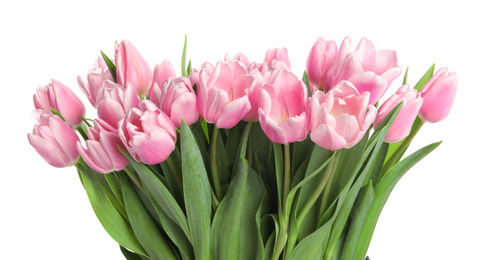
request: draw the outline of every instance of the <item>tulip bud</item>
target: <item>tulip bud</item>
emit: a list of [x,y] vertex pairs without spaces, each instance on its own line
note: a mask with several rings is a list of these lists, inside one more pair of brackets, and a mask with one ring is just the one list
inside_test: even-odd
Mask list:
[[118,132],[119,136],[129,153],[136,161],[148,164],[157,164],[166,160],[171,153],[175,149],[176,135],[176,130],[174,125],[170,118],[153,103],[148,100],[142,100],[137,108],[133,108],[127,113],[126,117],[121,120],[118,125]]
[[87,97],[92,105],[96,108],[98,103],[97,100],[97,95],[104,81],[108,80],[113,81],[113,77],[106,64],[103,57],[99,56],[95,64],[94,68],[88,71],[87,79],[86,81],[79,76],[77,77],[77,81],[81,89]]
[[131,108],[139,106],[140,99],[137,95],[132,85],[129,82],[125,88],[122,86],[111,81],[107,80],[102,86],[99,92],[98,113],[99,118],[105,121],[113,127],[117,128],[117,123],[122,119]]
[[396,93],[386,100],[380,107],[378,111],[377,117],[374,123],[374,128],[377,128],[378,126],[391,111],[394,108],[401,102],[403,101],[402,107],[395,118],[385,138],[385,142],[390,143],[394,143],[400,141],[409,135],[412,126],[422,105],[423,101],[420,93],[419,93],[408,84],[405,84],[396,91]]
[[269,49],[265,55],[264,60],[263,62],[269,67],[274,60],[284,63],[287,68],[290,69],[290,60],[288,54],[288,52],[286,48],[277,48],[273,49]]
[[80,155],[79,154],[76,148],[76,142],[80,140],[77,135],[68,124],[56,115],[43,114],[40,124],[35,125],[32,133],[28,135],[29,142],[46,162],[55,167],[64,167],[71,166],[77,162]]
[[52,82],[47,86],[42,87],[38,87],[36,93],[33,97],[35,108],[38,109],[43,110],[43,113],[51,114],[50,108],[57,110],[69,124],[73,127],[78,127],[82,123],[82,119],[85,115],[85,107],[79,98],[67,87],[58,81],[52,79]]
[[306,67],[306,71],[309,79],[310,87],[313,93],[315,89],[323,90],[326,80],[327,72],[330,68],[332,62],[337,54],[337,44],[333,41],[327,41],[320,37],[315,43],[310,51],[309,55],[307,59]]
[[131,42],[127,41],[121,41],[116,47],[115,55],[116,69],[117,83],[123,86],[127,86],[127,83],[131,83],[134,88],[139,96],[145,96],[148,92],[152,84],[153,78],[152,72],[145,60],[143,58]]
[[433,123],[438,122],[446,118],[449,114],[454,101],[458,85],[458,78],[455,72],[448,72],[448,68],[443,67],[434,74],[428,82],[424,85],[420,91],[423,99],[423,104],[418,115],[424,120]]

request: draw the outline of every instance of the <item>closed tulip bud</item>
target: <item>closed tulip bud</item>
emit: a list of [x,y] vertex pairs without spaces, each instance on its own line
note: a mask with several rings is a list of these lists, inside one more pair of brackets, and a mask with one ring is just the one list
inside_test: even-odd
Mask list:
[[179,78],[167,80],[161,87],[155,83],[152,89],[152,93],[150,96],[150,100],[154,103],[165,113],[170,117],[176,127],[180,129],[182,117],[189,126],[198,120],[199,115],[197,109],[197,97],[191,85],[190,80],[186,77],[179,77]]
[[448,68],[444,67],[435,73],[429,81],[424,85],[420,91],[423,99],[423,104],[418,115],[424,120],[433,123],[438,122],[446,118],[450,112],[451,108],[453,104],[458,86],[458,78],[455,72],[448,72]]
[[37,88],[37,92],[33,95],[34,104],[36,109],[43,110],[43,113],[50,114],[51,112],[50,108],[57,110],[69,124],[73,127],[78,127],[82,123],[82,119],[85,115],[85,107],[81,101],[73,92],[73,91],[58,81],[53,79],[49,85]]
[[113,81],[113,77],[106,64],[103,57],[98,57],[93,69],[89,70],[87,75],[87,79],[86,81],[80,76],[77,77],[77,81],[81,89],[87,97],[92,105],[96,108],[98,103],[97,100],[97,95],[104,81],[108,80]]
[[115,53],[116,71],[117,83],[125,87],[129,82],[133,86],[139,96],[145,96],[148,92],[152,84],[153,78],[152,71],[145,60],[131,42],[124,40],[117,44]]
[[207,122],[215,124],[218,128],[229,129],[236,125],[247,113],[251,108],[248,96],[249,90],[255,85],[255,76],[247,74],[246,68],[237,61],[231,62],[219,62],[209,78],[208,76],[208,70],[202,70],[197,88],[198,92],[197,106],[199,113]]
[[333,41],[329,41],[319,38],[315,43],[311,49],[308,58],[307,57],[306,70],[310,83],[310,87],[314,92],[314,89],[319,89],[323,91],[328,71],[329,70],[332,62],[337,54],[337,44]]
[[156,64],[153,74],[153,82],[152,87],[149,92],[149,96],[152,96],[153,88],[155,84],[159,86],[160,87],[164,86],[163,85],[167,80],[176,78],[176,76],[174,68],[172,63],[168,60],[165,60],[159,64]]
[[46,162],[55,167],[65,167],[74,165],[78,160],[79,156],[80,156],[76,148],[76,142],[80,140],[77,135],[69,125],[56,115],[43,114],[39,124],[35,125],[32,133],[28,135],[29,142]]
[[126,117],[119,122],[118,132],[119,136],[129,153],[136,161],[148,164],[157,164],[165,161],[175,148],[176,136],[176,130],[174,125],[170,118],[153,103],[148,100],[142,100],[137,108],[133,108],[127,113]]
[[348,81],[342,81],[326,93],[317,90],[312,96],[309,105],[310,116],[311,140],[321,147],[331,150],[338,150],[344,148],[351,148],[361,140],[374,120],[377,112],[374,106],[368,104],[369,96],[368,91],[360,94],[356,88]]
[[119,137],[117,133],[117,129],[100,119],[96,119],[94,122],[94,127],[88,128],[88,140],[86,140],[86,145],[87,149],[83,148],[79,141],[76,144],[78,151],[86,163],[95,171],[101,173],[109,173],[115,171],[119,171],[125,168],[125,167],[129,162],[118,149],[119,145],[122,149],[126,150],[126,149]]
[[378,111],[377,117],[374,123],[374,128],[377,128],[378,126],[391,111],[394,108],[401,102],[403,102],[402,106],[390,128],[385,138],[385,142],[390,143],[394,143],[402,140],[408,135],[422,105],[423,101],[420,93],[419,93],[408,84],[405,84],[396,91],[396,93],[386,100],[380,107]]
[[291,72],[285,69],[281,69],[276,75],[275,78],[271,78],[272,84],[265,84],[261,86],[258,98],[258,111],[260,124],[267,137],[273,142],[285,144],[303,140],[306,138],[308,132],[307,125],[308,120],[306,110],[308,92],[305,84],[301,81]]

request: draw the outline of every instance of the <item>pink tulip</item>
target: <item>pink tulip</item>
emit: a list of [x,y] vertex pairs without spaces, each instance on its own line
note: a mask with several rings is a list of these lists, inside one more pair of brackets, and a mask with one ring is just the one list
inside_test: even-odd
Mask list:
[[100,88],[105,80],[109,80],[113,81],[113,77],[104,60],[103,57],[98,57],[94,66],[94,68],[88,71],[87,79],[86,81],[79,76],[77,77],[77,81],[81,89],[87,97],[92,105],[96,108],[97,106],[97,95]]
[[329,91],[335,85],[342,80],[348,80],[358,89],[359,93],[370,92],[370,97],[369,104],[375,104],[383,95],[394,79],[398,77],[401,73],[401,69],[397,64],[396,52],[391,50],[376,51],[373,43],[365,38],[362,39],[354,52],[349,52],[350,46],[350,39],[346,38],[342,43],[336,58],[332,62],[331,67],[327,73],[327,83],[325,86],[325,91]]
[[128,111],[134,107],[137,107],[140,101],[140,99],[137,95],[133,87],[129,82],[125,88],[122,86],[111,81],[106,80],[99,91],[98,98],[99,102],[97,108],[98,106],[98,117],[105,121],[113,127],[117,127],[117,123],[123,118],[124,118]]
[[79,138],[69,125],[56,115],[43,114],[39,124],[35,125],[32,133],[28,135],[29,142],[46,162],[55,167],[65,167],[74,165],[78,161],[79,155],[75,145]]
[[58,81],[52,79],[51,83],[47,86],[42,87],[38,87],[36,93],[33,97],[35,108],[38,109],[43,110],[43,113],[51,113],[50,107],[58,111],[72,127],[78,127],[82,123],[82,119],[85,115],[85,107],[79,98],[67,87]]
[[238,61],[244,66],[247,68],[249,67],[251,63],[250,62],[246,56],[242,53],[238,52],[232,59],[227,53],[225,56],[224,60],[225,62]]
[[79,140],[76,144],[77,149],[84,160],[94,171],[101,173],[108,173],[124,169],[129,162],[123,155],[118,148],[119,145],[123,150],[127,150],[117,134],[117,130],[101,119],[96,119],[94,122],[94,127],[88,128],[88,140],[86,140],[86,145],[87,149],[83,148]]
[[424,120],[433,123],[438,122],[446,118],[450,112],[451,108],[453,104],[458,86],[458,78],[455,72],[448,72],[448,67],[443,67],[435,73],[432,77],[422,88],[420,92],[422,93],[423,103],[419,113],[420,117]]
[[127,113],[126,117],[119,122],[118,133],[120,138],[130,154],[136,160],[148,164],[156,164],[162,162],[167,159],[171,152],[175,149],[176,135],[176,130],[174,125],[170,118],[153,103],[148,100],[142,100],[137,108],[133,108]]
[[326,93],[320,91],[316,91],[311,98],[309,102],[311,138],[316,144],[326,149],[333,150],[338,150],[344,148],[351,148],[361,140],[371,124],[375,120],[376,112],[376,108],[368,103],[369,97],[368,91],[360,94],[353,84],[347,81],[342,81]]
[[199,83],[197,87],[198,92],[197,107],[200,114],[208,123],[213,123],[219,128],[229,129],[236,125],[247,113],[252,108],[248,98],[248,94],[255,83],[255,76],[247,74],[246,68],[237,61],[232,62],[218,62],[214,70],[208,80],[208,70],[203,70],[200,74]]
[[164,86],[163,85],[167,80],[176,78],[176,76],[174,68],[172,63],[168,60],[165,60],[161,63],[156,65],[154,69],[153,76],[153,82],[152,86],[149,91],[149,95],[152,96],[152,92],[153,92],[152,88],[156,84],[160,87]]
[[193,68],[190,74],[190,79],[192,86],[199,85],[200,79],[200,72],[204,71],[203,73],[205,74],[205,78],[207,81],[210,77],[212,73],[215,68],[212,64],[208,62],[204,62],[201,66],[200,68]]
[[145,60],[143,58],[131,42],[125,40],[117,44],[115,54],[117,83],[123,86],[127,86],[127,83],[131,83],[134,88],[139,96],[145,96],[148,92],[152,84],[153,79],[152,72]]
[[264,132],[271,141],[284,144],[300,141],[305,139],[308,133],[307,124],[307,115],[306,111],[307,99],[307,89],[304,83],[297,78],[293,73],[286,69],[281,69],[273,80],[273,84],[262,84],[258,98],[258,104],[259,122]]
[[377,128],[380,123],[384,120],[385,116],[389,114],[393,108],[403,101],[403,104],[400,110],[390,128],[385,138],[385,142],[390,143],[394,143],[403,139],[408,135],[422,105],[423,101],[420,93],[419,93],[408,84],[405,84],[396,91],[396,93],[386,100],[381,106],[378,111],[377,117],[374,123],[374,127]]
[[187,77],[180,77],[175,79],[168,79],[161,87],[155,83],[151,91],[150,100],[160,108],[165,113],[170,117],[176,127],[180,129],[182,117],[189,126],[198,120],[197,102],[197,98],[190,81]]
[[268,66],[275,60],[282,62],[290,69],[290,60],[288,54],[288,52],[286,48],[274,48],[276,49],[272,49],[268,50],[264,58],[264,64],[266,64]]
[[313,93],[315,89],[323,90],[326,83],[327,73],[330,68],[333,61],[337,54],[337,46],[334,41],[330,41],[324,40],[321,36],[315,43],[311,49],[309,55],[307,59],[306,67],[306,71],[308,76],[311,89]]

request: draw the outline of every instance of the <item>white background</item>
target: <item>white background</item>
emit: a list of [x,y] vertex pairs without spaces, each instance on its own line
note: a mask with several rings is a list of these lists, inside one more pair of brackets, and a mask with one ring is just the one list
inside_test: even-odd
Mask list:
[[[449,117],[440,123],[425,125],[414,142],[413,149],[444,139],[440,147],[406,174],[394,190],[381,216],[368,253],[372,260],[417,259],[479,259],[480,229],[480,181],[478,139],[480,86],[478,80],[480,56],[478,52],[480,19],[474,5],[461,0],[453,1],[335,1],[241,1],[237,2],[217,1],[175,1],[150,3],[146,1],[89,1],[19,1],[0,4],[1,145],[0,202],[0,247],[2,259],[123,259],[118,246],[106,233],[96,218],[74,168],[56,169],[46,164],[28,143],[27,136],[35,123],[30,114],[33,108],[32,97],[37,86],[47,84],[52,77],[69,86],[89,105],[77,85],[76,75],[85,76],[101,50],[113,57],[115,40],[130,39],[152,67],[164,59],[171,59],[179,73],[184,33],[189,37],[188,56],[195,68],[204,61],[217,62],[228,52],[232,57],[240,50],[251,60],[262,60],[266,49],[285,46],[289,51],[293,71],[301,77],[308,53],[315,40],[321,36],[340,42],[348,35],[355,46],[364,35],[372,40],[378,49],[396,49],[401,67],[410,66],[410,82],[415,83],[433,62],[439,67],[446,66],[458,73],[460,83],[455,104]],[[393,83],[390,93],[400,85],[400,79]],[[89,107],[86,114],[95,117],[94,110]]]

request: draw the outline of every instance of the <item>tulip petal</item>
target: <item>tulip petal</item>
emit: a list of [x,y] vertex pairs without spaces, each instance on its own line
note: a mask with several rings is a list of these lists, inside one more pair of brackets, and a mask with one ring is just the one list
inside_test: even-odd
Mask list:
[[216,121],[216,127],[224,129],[229,129],[236,125],[246,114],[251,108],[251,106],[247,95],[236,99],[229,103],[225,105],[221,114]]
[[320,124],[319,127],[313,130],[312,131],[310,135],[312,141],[316,143],[318,145],[326,149],[331,150],[337,150],[341,149],[345,147],[347,143],[345,139],[336,132],[333,128],[328,125],[324,124]]

